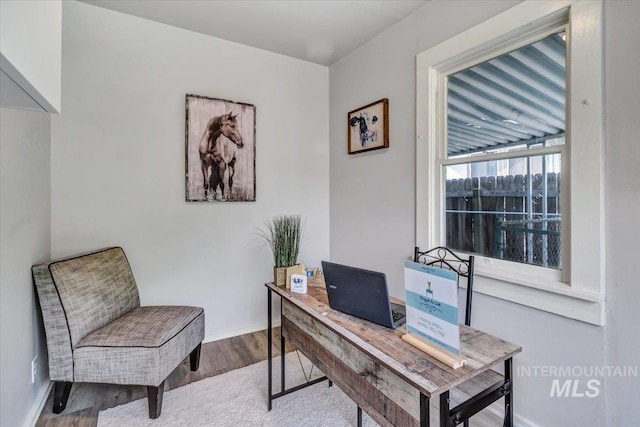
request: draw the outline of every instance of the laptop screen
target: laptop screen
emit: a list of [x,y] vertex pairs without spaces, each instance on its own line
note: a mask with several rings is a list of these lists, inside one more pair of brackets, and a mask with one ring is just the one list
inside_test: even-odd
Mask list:
[[386,277],[384,273],[366,270],[359,268],[322,261],[322,262],[330,308],[391,328],[394,327],[389,299]]

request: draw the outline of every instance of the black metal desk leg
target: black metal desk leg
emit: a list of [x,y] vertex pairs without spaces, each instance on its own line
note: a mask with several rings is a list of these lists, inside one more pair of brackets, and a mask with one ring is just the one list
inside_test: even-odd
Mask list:
[[281,297],[280,316],[281,321],[280,332],[280,344],[281,366],[281,392],[285,392],[285,358],[286,354],[285,349],[285,339],[283,334],[282,317],[283,319],[282,312],[282,306],[283,302]]
[[450,427],[450,419],[449,415],[450,411],[450,405],[449,390],[440,395],[440,427]]
[[430,423],[429,402],[429,398],[421,392],[420,397],[420,427],[429,427]]
[[267,330],[268,340],[268,358],[267,356],[268,364],[268,411],[272,410],[272,293],[270,289],[267,289],[268,297],[268,326]]
[[508,392],[505,396],[505,414],[504,427],[513,427],[513,418],[514,414],[513,409],[513,391],[514,393],[513,383],[512,358],[510,358],[505,361],[504,369],[505,383],[507,383],[509,388]]
[[362,427],[362,411],[361,407],[358,406],[357,409],[357,425],[358,427]]

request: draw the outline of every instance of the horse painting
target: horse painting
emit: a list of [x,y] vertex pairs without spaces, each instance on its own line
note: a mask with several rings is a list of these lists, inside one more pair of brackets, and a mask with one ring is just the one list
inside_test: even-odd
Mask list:
[[218,186],[220,186],[223,200],[225,197],[225,191],[224,179],[225,171],[228,171],[229,194],[230,194],[233,182],[233,175],[235,171],[236,156],[235,147],[243,148],[243,139],[237,127],[237,113],[229,112],[229,113],[213,117],[209,121],[206,126],[199,145],[199,151],[205,200],[211,191],[215,196]]
[[[233,183],[233,177],[235,173],[236,157],[236,148],[243,148],[242,142],[238,143],[233,139],[224,135],[224,133],[220,133],[213,145],[212,155],[213,161],[209,181],[209,190],[215,195],[217,191],[217,187],[220,187],[222,199],[225,200],[231,194]],[[228,193],[225,195],[225,172],[228,182]]]
[[256,148],[255,132],[256,128],[256,105],[191,94],[187,94],[185,106],[186,112],[185,135],[185,194],[187,202],[255,202],[256,186],[255,160]]

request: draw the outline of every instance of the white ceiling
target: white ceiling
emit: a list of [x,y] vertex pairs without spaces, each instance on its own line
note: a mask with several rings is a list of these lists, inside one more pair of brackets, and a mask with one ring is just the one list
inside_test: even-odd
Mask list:
[[340,0],[325,1],[317,0],[131,0],[80,0],[86,3],[129,14],[227,40],[279,53],[324,65],[330,65],[364,44],[426,4],[428,0],[368,0],[364,1]]

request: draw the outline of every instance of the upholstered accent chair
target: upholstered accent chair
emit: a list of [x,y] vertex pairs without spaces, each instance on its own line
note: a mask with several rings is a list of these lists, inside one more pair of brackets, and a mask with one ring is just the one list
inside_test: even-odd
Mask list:
[[50,377],[54,384],[53,413],[64,411],[73,382],[105,383],[147,386],[150,419],[160,416],[165,379],[189,354],[191,371],[197,371],[199,364],[201,345],[204,336],[204,309],[197,307],[173,306],[141,306],[137,286],[123,248],[116,247],[33,266],[32,271],[42,312],[47,344]]

